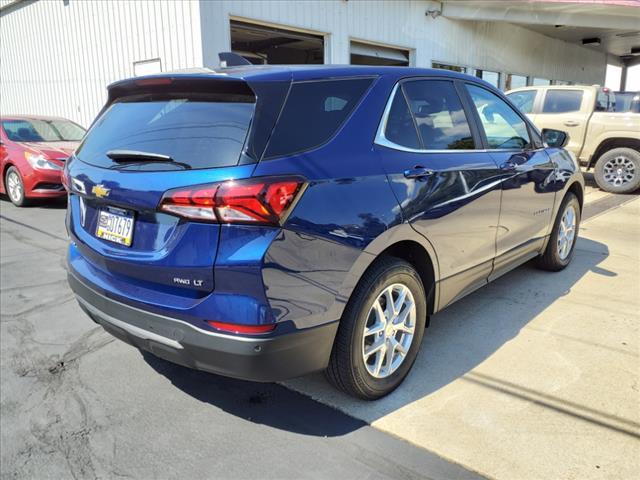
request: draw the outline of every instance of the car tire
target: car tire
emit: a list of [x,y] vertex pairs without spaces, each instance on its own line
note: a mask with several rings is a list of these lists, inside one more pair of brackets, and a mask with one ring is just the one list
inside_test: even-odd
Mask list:
[[[375,400],[388,394],[398,387],[410,370],[417,356],[424,333],[427,313],[425,290],[419,275],[412,265],[405,261],[394,257],[383,257],[375,262],[364,274],[351,296],[342,316],[326,373],[327,378],[334,386],[352,396],[366,400]],[[391,298],[392,306],[389,310],[387,298]],[[381,344],[386,345],[375,352],[370,354]]]
[[22,207],[27,204],[27,200],[25,196],[24,185],[19,172],[13,165],[6,172],[4,180],[5,190],[11,202],[18,207]]
[[598,186],[603,190],[608,192],[621,194],[635,192],[640,186],[640,152],[630,148],[615,148],[604,153],[596,162],[594,173],[595,180]]
[[564,198],[557,215],[554,224],[547,246],[543,254],[537,258],[537,266],[543,270],[552,271],[559,271],[565,268],[570,262],[573,256],[578,235],[581,217],[581,211],[579,202],[577,198],[572,192],[568,192]]

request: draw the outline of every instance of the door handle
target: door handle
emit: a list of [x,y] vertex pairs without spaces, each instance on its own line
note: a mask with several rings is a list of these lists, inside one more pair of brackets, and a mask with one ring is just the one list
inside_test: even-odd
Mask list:
[[568,127],[575,127],[580,125],[580,122],[571,120],[569,120],[564,122],[564,125]]
[[407,178],[421,178],[430,176],[434,174],[434,171],[421,166],[415,166],[414,168],[405,170],[403,175]]

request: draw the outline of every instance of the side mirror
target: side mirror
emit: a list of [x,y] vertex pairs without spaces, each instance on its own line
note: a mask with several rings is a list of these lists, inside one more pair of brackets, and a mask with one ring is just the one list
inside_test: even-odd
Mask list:
[[566,132],[558,130],[552,129],[543,129],[542,134],[543,142],[550,147],[561,148],[565,147],[569,140],[569,136]]

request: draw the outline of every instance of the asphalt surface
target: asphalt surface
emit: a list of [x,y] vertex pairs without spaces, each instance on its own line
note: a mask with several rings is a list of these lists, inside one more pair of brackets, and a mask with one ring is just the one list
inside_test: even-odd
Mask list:
[[[346,414],[279,385],[237,381],[180,367],[141,352],[111,337],[82,313],[66,283],[65,256],[67,238],[64,226],[65,203],[16,209],[4,198],[0,203],[0,477],[7,478],[333,478],[477,478],[481,476]],[[629,200],[629,196],[605,196],[588,205],[584,218],[601,214]]]
[[180,367],[141,352],[111,337],[82,313],[66,283],[65,254],[67,239],[64,225],[65,203],[17,209],[4,198],[0,202],[1,329],[0,334],[0,472],[1,478],[343,478],[472,479],[480,476],[354,418],[279,385],[238,381]]

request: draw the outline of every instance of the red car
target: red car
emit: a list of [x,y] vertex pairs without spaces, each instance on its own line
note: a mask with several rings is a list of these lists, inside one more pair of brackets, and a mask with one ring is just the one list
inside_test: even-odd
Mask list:
[[74,152],[85,133],[85,129],[73,122],[63,118],[8,115],[0,118],[0,161],[2,176],[0,183],[0,193],[6,193],[16,206],[24,206],[31,198],[52,198],[65,196],[66,192],[60,180],[65,160]]

